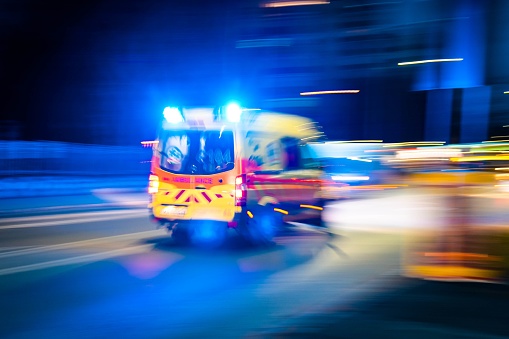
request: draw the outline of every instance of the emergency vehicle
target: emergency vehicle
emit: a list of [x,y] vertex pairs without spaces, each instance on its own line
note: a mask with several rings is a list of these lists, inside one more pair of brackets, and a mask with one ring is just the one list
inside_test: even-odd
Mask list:
[[168,229],[176,241],[190,240],[197,244],[222,243],[228,228],[234,228],[246,239],[256,244],[270,243],[278,230],[285,221],[315,218],[320,218],[323,206],[320,196],[322,172],[309,152],[308,142],[319,140],[323,136],[315,122],[300,116],[243,108],[235,103],[217,108],[186,108],[168,107],[163,110],[164,120],[154,144],[148,190],[151,197],[149,208],[152,219]]

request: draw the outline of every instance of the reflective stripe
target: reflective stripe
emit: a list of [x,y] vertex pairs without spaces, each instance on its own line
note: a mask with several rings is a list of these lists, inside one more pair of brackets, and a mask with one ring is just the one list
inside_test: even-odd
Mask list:
[[166,203],[176,203],[174,204],[191,203],[208,204],[218,199],[229,199],[235,197],[231,194],[227,193],[218,193],[207,191],[188,189],[190,190],[177,189],[172,191],[168,191],[165,195],[169,196],[165,200]]

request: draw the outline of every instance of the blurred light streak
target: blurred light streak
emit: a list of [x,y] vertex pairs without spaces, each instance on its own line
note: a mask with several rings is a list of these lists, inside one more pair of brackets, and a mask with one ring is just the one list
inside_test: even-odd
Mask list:
[[[506,94],[509,94],[509,91],[505,91],[502,93]],[[504,127],[506,127],[505,125]]]
[[498,168],[495,168],[496,172],[497,171],[509,170],[509,167],[502,167]]
[[469,259],[486,260],[492,260],[499,261],[500,257],[490,256],[486,254],[471,253],[455,252],[426,252],[425,251],[424,256],[433,257],[438,257],[450,259],[455,260]]
[[509,155],[497,155],[495,156],[476,156],[457,158],[451,158],[450,160],[454,162],[462,162],[483,161],[500,161],[509,160]]
[[307,208],[317,210],[321,210],[319,211],[323,210],[323,207],[316,206],[312,205],[302,204],[299,206],[302,208]]
[[409,265],[405,270],[409,276],[420,276],[432,279],[454,281],[478,281],[491,280],[496,278],[497,274],[496,270],[481,269],[452,265],[445,266],[429,265]]
[[379,185],[370,185],[350,186],[345,189],[347,189],[352,191],[355,190],[377,190],[394,189],[406,187],[408,187],[408,185],[389,185],[381,184]]
[[331,180],[344,181],[365,181],[370,179],[370,177],[368,176],[364,176],[346,175],[335,175],[331,177],[333,179]]
[[496,151],[478,150],[473,150],[475,151],[464,152],[464,154],[484,154],[488,153],[502,154],[509,153],[508,151]]
[[141,145],[144,147],[147,147],[152,146],[158,144],[159,141],[155,140],[151,141],[141,141]]
[[246,212],[249,217],[251,218],[255,217],[254,216],[251,211],[248,211]]
[[349,141],[329,141],[325,143],[329,144],[333,144],[350,143],[381,143],[384,141],[382,140],[351,140]]
[[461,61],[464,59],[462,58],[449,58],[447,59],[435,59],[423,60],[406,62],[402,62],[398,63],[398,66],[412,65],[419,64],[433,63],[440,62],[456,62]]
[[446,143],[445,141],[417,141],[413,142],[408,142],[394,143],[390,143],[383,146],[384,147],[406,146],[440,146]]
[[[404,162],[423,161],[450,161],[448,160],[454,161],[450,158],[411,158],[407,159],[391,159],[387,161],[390,162]],[[457,158],[459,159],[461,158]],[[458,161],[460,160],[456,160]]]
[[325,0],[300,0],[302,1],[296,0],[298,1],[285,1],[269,2],[262,4],[261,3],[261,7],[273,8],[284,7],[300,6],[313,5],[325,5],[330,4],[330,2]]
[[367,162],[371,163],[372,161],[373,160],[367,159],[363,159],[356,157],[347,157],[347,159],[357,161]]
[[301,140],[305,140],[318,138],[321,136],[319,135],[314,135],[316,136],[304,137],[306,138],[301,138]]
[[453,158],[451,157],[457,158],[462,157],[462,151],[458,149],[446,149],[440,150],[432,149],[426,150],[408,150],[398,151],[396,155],[397,159],[418,159],[441,158]]
[[494,143],[505,142],[509,142],[509,138],[508,140],[503,139],[505,140],[492,140],[482,141],[482,143]]
[[328,90],[326,91],[319,91],[305,92],[301,92],[300,95],[303,96],[314,95],[333,94],[355,94],[360,92],[360,90]]
[[505,138],[509,137],[509,135],[505,135],[501,136],[493,136],[490,138]]
[[274,208],[274,211],[277,212],[287,215],[288,215],[289,212],[285,210],[277,208]]

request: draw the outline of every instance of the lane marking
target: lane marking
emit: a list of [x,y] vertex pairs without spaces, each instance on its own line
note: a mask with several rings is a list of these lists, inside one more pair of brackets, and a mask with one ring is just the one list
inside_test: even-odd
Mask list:
[[127,213],[125,212],[120,215],[105,216],[103,217],[88,218],[76,220],[69,220],[53,221],[34,223],[23,224],[11,225],[4,225],[0,226],[0,230],[11,229],[31,228],[40,227],[46,227],[75,224],[86,223],[101,221],[115,220],[132,218],[137,216],[140,217],[144,216],[148,216],[147,211],[143,210],[144,211],[131,211]]
[[146,245],[141,245],[125,248],[104,252],[97,253],[75,257],[55,260],[46,262],[14,267],[10,268],[0,269],[0,276],[31,271],[44,269],[61,266],[90,262],[98,261],[124,255],[141,253],[153,248],[154,244],[144,244]]
[[33,247],[21,249],[14,250],[8,252],[0,253],[0,258],[4,258],[16,256],[26,255],[45,252],[53,250],[70,249],[68,248],[79,247],[86,245],[93,245],[98,244],[105,241],[123,240],[127,240],[133,238],[137,238],[144,237],[161,235],[161,230],[153,230],[149,231],[146,231],[112,236],[90,239],[72,242],[57,244],[53,245]]

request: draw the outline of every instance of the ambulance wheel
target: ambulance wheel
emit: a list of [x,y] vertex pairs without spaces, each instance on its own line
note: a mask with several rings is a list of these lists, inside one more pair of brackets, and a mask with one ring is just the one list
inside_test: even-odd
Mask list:
[[274,237],[280,230],[283,224],[282,214],[274,211],[274,208],[271,204],[266,206],[260,206],[253,208],[252,215],[254,217],[246,219],[246,228],[248,240],[255,245],[272,245]]
[[185,245],[189,244],[189,238],[187,229],[184,228],[184,229],[176,227],[173,231],[172,230],[171,237],[175,244],[180,245]]

